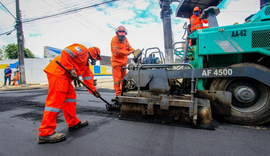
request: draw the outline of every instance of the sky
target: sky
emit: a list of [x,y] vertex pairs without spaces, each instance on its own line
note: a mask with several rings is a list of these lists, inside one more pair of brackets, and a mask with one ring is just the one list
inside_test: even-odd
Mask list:
[[[121,0],[85,9],[70,13],[34,21],[26,22],[23,23],[23,29],[25,41],[24,47],[29,49],[37,58],[44,58],[44,46],[48,46],[56,48],[62,49],[74,43],[80,43],[88,48],[94,46],[99,47],[101,51],[101,55],[111,56],[110,45],[111,40],[115,35],[115,29],[121,25],[125,26],[128,31],[127,38],[131,46],[135,49],[145,49],[153,47],[157,47],[164,53],[163,25],[160,16],[160,11],[159,0]],[[34,19],[64,12],[109,1],[111,0],[20,0],[20,7],[23,21]],[[259,11],[260,7],[260,0],[223,0],[218,6],[220,9],[220,13],[217,17],[219,26],[231,25],[238,21],[239,24],[244,23],[244,19],[250,15]],[[4,7],[0,4],[0,34],[10,31],[14,29],[16,13],[15,8],[15,0],[1,0],[0,2],[10,11],[12,15],[6,11]],[[174,1],[170,6],[173,13],[171,16],[173,37],[174,42],[183,41],[182,37],[184,33],[183,26],[185,22],[189,22],[189,20],[175,17],[175,11],[179,3]],[[0,48],[9,44],[17,44],[16,31],[14,31],[9,35],[0,35]]]

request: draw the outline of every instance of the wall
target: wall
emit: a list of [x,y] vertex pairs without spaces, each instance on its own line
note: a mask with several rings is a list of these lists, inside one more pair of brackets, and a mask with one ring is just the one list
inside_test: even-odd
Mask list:
[[[43,70],[49,63],[54,58],[37,58],[33,59],[29,58],[24,59],[25,65],[26,82],[27,84],[36,83],[40,83],[44,84],[47,83],[47,78],[46,74]],[[95,78],[95,79],[108,78],[112,78],[112,68],[108,66],[91,65],[89,67],[94,74]],[[17,64],[18,66],[18,60],[16,59],[12,60],[1,60],[0,63],[0,82],[3,83],[4,81],[4,70],[8,64],[10,67],[11,68],[13,73],[17,70],[16,67]],[[12,74],[12,78],[14,75],[15,74]]]
[[25,59],[26,81],[26,83],[47,83],[47,78],[46,74],[43,70],[49,63],[52,59],[50,58],[44,58],[42,59]]
[[[101,65],[110,66],[111,66],[111,59],[110,61],[111,57],[112,56],[105,56],[101,55],[102,60],[100,62]],[[128,57],[127,64],[130,64],[132,59],[134,58],[132,57],[133,58]]]

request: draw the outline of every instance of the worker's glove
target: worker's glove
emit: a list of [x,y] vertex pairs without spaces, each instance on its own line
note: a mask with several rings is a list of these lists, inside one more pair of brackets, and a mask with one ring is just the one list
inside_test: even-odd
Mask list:
[[128,52],[130,52],[130,54],[132,54],[134,53],[134,50],[132,50]]
[[75,69],[74,69],[70,71],[70,75],[72,79],[76,79],[77,77],[77,72],[76,74]]
[[99,98],[100,96],[100,95],[98,91],[94,91],[94,93],[93,93],[96,98]]
[[204,17],[202,15],[198,18],[200,19],[204,19]]
[[198,18],[201,19],[207,19],[207,15],[208,14],[204,13]]

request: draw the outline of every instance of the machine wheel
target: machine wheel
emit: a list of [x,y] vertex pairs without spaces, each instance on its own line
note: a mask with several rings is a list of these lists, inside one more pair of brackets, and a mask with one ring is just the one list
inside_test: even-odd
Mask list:
[[[244,77],[246,78],[228,78],[216,79],[211,82],[210,90],[214,90],[229,91],[232,93],[232,105],[231,116],[224,116],[224,118],[231,122],[239,124],[250,125],[256,125],[265,123],[270,121],[270,88],[266,85],[254,79]],[[247,63],[242,63],[236,64],[230,67],[250,66],[264,70],[270,72],[268,68],[257,64]]]

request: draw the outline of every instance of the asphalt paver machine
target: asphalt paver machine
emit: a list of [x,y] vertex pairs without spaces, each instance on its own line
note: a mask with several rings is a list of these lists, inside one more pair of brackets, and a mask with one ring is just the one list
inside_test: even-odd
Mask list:
[[[202,9],[202,16],[208,19],[209,28],[190,32],[188,25],[184,27],[187,33],[185,43],[179,42],[183,46],[180,51],[177,47],[177,43],[174,44],[175,48],[175,54],[182,58],[182,63],[165,64],[163,53],[157,48],[152,48],[142,51],[135,55],[134,60],[135,64],[131,64],[127,67],[129,71],[124,78],[122,92],[121,96],[118,96],[118,103],[121,104],[121,113],[120,118],[125,119],[146,120],[169,123],[185,123],[192,124],[197,127],[212,129],[216,126],[212,118],[213,114],[220,115],[229,121],[237,124],[256,125],[270,121],[270,26],[270,0],[261,0],[261,7],[260,11],[246,18],[244,24],[239,24],[224,26],[218,26],[217,17],[220,11],[218,7],[212,6],[208,7],[200,6]],[[191,17],[180,9],[182,8],[187,9],[182,3],[178,10],[179,17],[186,17]],[[191,47],[189,43],[192,40],[196,42]],[[185,11],[191,13],[194,6],[190,6],[191,10]]]

